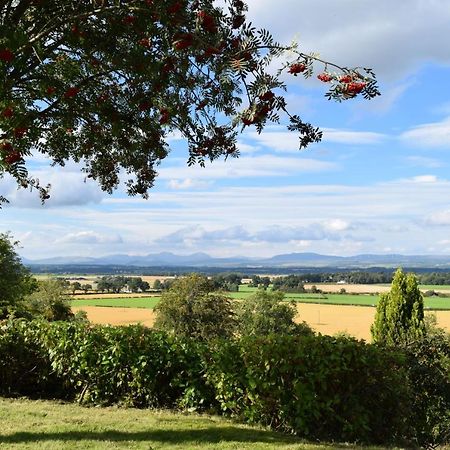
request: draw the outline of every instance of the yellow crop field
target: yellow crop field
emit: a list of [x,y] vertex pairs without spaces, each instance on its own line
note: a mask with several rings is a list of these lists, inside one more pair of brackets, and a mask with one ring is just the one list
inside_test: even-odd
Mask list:
[[[370,341],[370,327],[373,322],[376,308],[356,306],[328,305],[310,304],[297,304],[298,313],[297,321],[304,321],[316,331],[325,334],[332,335],[341,332],[345,332],[357,338]],[[83,310],[87,312],[88,318],[91,322],[99,324],[126,325],[140,323],[150,327],[153,325],[155,316],[153,310],[141,308],[125,308],[84,306],[82,307],[73,307],[73,311]],[[435,314],[437,319],[437,324],[450,332],[450,311],[433,311],[425,314]]]

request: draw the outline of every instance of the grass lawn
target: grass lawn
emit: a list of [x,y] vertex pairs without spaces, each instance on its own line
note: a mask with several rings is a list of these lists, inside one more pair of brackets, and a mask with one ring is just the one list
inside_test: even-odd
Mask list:
[[375,449],[379,447],[367,447],[333,444],[309,444],[292,436],[274,432],[261,428],[242,425],[215,416],[177,413],[165,411],[111,408],[87,408],[74,404],[64,404],[60,402],[0,399],[0,449],[43,449],[47,450],[96,449],[138,449],[153,450],[160,449],[199,450],[244,449],[253,450],[282,448],[286,450]]

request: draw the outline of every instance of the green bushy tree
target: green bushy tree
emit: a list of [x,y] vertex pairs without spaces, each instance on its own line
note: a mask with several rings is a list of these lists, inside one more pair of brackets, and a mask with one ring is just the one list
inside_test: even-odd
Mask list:
[[70,307],[68,290],[60,280],[45,280],[39,282],[36,291],[29,295],[21,302],[20,307],[22,315],[35,318],[40,317],[50,321],[61,320],[72,320],[74,317]]
[[374,322],[371,328],[372,338],[374,342],[391,346],[404,345],[421,339],[425,335],[424,310],[423,297],[419,289],[417,280],[414,274],[406,274],[399,268],[395,274],[392,283],[391,290],[387,293],[382,293],[378,304]]
[[214,283],[203,275],[193,274],[186,277],[182,277],[174,281],[172,286],[167,290],[163,291],[161,299],[155,309],[156,315],[155,328],[166,331],[176,336],[183,337],[190,337],[200,340],[206,340],[218,337],[231,337],[235,329],[235,322],[230,298],[219,291],[214,291]]
[[294,303],[284,301],[284,293],[279,291],[272,292],[261,289],[258,292],[236,304],[235,308],[238,333],[244,336],[254,335],[283,334],[313,334],[312,330],[305,324],[296,324],[294,320],[297,314],[297,310]]
[[17,245],[8,234],[0,234],[0,319],[5,317],[16,308],[18,304],[24,297],[32,292],[36,287],[36,283],[28,270],[22,263],[15,249]]

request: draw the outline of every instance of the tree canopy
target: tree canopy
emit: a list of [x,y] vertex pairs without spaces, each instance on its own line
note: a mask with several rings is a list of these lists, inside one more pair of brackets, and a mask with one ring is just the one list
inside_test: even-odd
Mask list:
[[387,293],[381,294],[377,308],[374,322],[371,328],[372,337],[374,342],[392,346],[409,344],[419,339],[422,339],[425,334],[424,311],[424,306],[423,297],[418,286],[417,278],[412,273],[406,274],[399,268],[393,278],[391,290]]
[[36,284],[29,272],[23,265],[15,250],[16,243],[12,241],[10,236],[6,234],[0,234],[0,319],[6,317],[25,296],[32,293],[36,289]]
[[[43,200],[48,197],[48,188],[28,173],[29,157],[41,153],[55,164],[64,165],[69,159],[81,163],[87,177],[95,179],[104,191],[111,192],[118,186],[121,174],[125,174],[128,195],[146,195],[154,183],[158,165],[169,153],[168,136],[176,131],[188,142],[189,155],[186,163],[204,165],[205,161],[239,156],[235,138],[246,127],[255,127],[259,133],[267,123],[279,122],[284,114],[289,120],[288,128],[300,134],[299,148],[321,139],[321,131],[289,111],[283,94],[287,87],[281,76],[310,76],[319,71],[318,78],[329,86],[326,96],[340,101],[361,95],[369,99],[379,94],[373,72],[365,68],[346,68],[321,60],[317,55],[300,52],[295,44],[286,46],[275,42],[269,31],[255,28],[246,18],[247,6],[243,0],[225,0],[222,7],[210,0],[0,0],[0,177],[7,173],[14,176],[19,186],[37,188]],[[275,58],[280,70],[273,71],[271,64]]]
[[235,330],[235,322],[231,299],[220,291],[215,290],[214,282],[199,274],[193,274],[176,279],[168,290],[163,291],[160,301],[155,308],[156,316],[154,327],[179,336],[190,337],[200,340],[206,340],[219,337],[228,338],[232,336]]

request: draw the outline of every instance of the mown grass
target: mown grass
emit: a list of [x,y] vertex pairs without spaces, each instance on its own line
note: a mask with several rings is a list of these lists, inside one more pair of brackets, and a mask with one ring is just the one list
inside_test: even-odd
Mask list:
[[47,450],[98,449],[143,449],[147,450],[166,449],[200,450],[247,449],[256,450],[277,448],[286,450],[375,449],[379,447],[365,447],[342,444],[310,444],[293,436],[286,435],[261,428],[237,424],[216,416],[178,413],[164,411],[112,408],[87,408],[74,404],[64,404],[60,402],[4,399],[0,398],[0,449],[43,449]]

